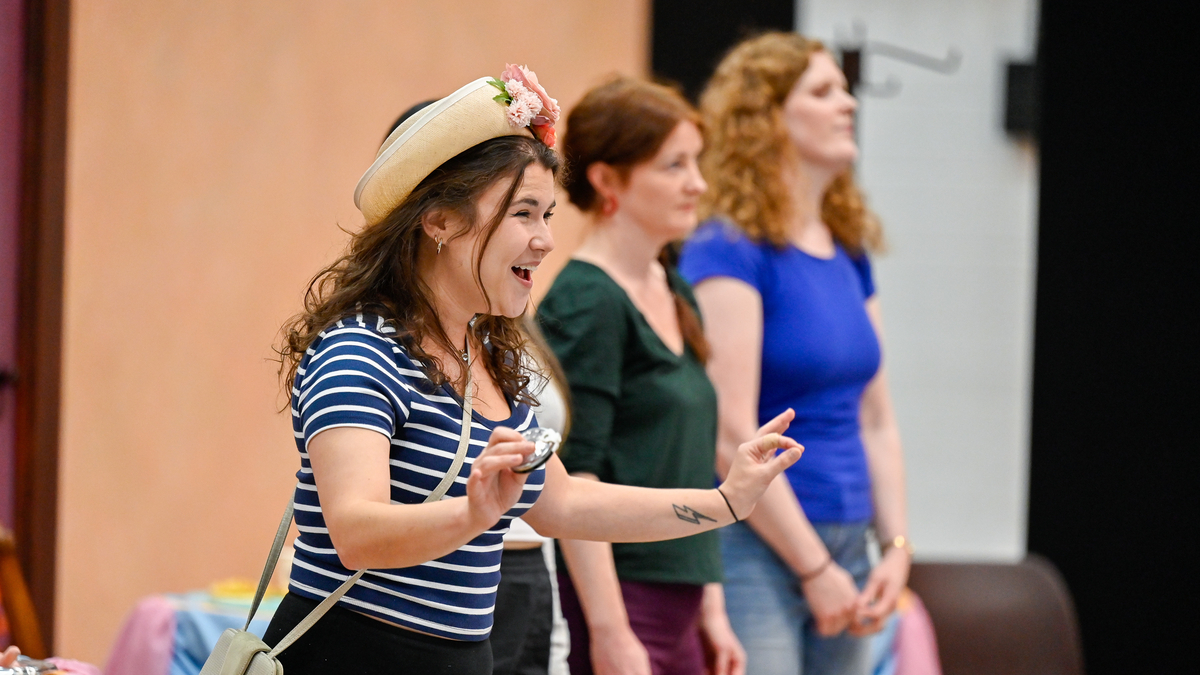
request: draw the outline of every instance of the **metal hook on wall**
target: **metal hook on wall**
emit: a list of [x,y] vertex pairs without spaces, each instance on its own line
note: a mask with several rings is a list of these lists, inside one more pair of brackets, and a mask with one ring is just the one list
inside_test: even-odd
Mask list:
[[886,98],[898,95],[902,87],[900,80],[890,73],[881,84],[863,81],[864,63],[867,54],[889,58],[935,72],[948,75],[956,72],[962,63],[962,52],[954,47],[949,47],[945,57],[939,58],[886,42],[867,39],[867,30],[864,22],[856,20],[852,24],[849,37],[835,28],[835,39],[842,57],[842,66],[852,94]]

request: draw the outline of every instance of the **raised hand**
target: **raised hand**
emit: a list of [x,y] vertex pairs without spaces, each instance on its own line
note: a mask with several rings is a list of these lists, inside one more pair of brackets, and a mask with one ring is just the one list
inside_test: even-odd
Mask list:
[[6,648],[0,655],[0,667],[10,667],[16,664],[17,658],[20,654],[20,650],[14,645]]
[[488,528],[496,523],[520,499],[528,474],[516,474],[511,469],[520,464],[528,454],[534,451],[534,445],[513,429],[498,426],[490,437],[488,445],[474,461],[467,485],[467,496],[472,519]]
[[[799,459],[804,449],[800,444],[778,432],[770,432],[740,445],[721,489],[738,519],[743,521],[753,510],[754,506],[773,479]],[[790,409],[770,422],[762,429],[775,428],[782,424],[785,430],[791,415]],[[785,450],[777,454],[776,449]]]

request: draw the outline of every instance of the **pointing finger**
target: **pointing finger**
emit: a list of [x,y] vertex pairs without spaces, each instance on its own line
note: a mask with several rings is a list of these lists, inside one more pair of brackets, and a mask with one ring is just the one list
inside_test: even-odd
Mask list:
[[760,428],[758,433],[761,435],[772,433],[777,433],[782,434],[789,426],[795,415],[794,409],[788,408]]

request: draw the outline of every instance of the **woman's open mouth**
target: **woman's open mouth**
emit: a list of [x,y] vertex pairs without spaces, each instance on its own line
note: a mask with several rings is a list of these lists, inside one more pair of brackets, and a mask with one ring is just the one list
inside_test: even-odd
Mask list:
[[536,266],[530,266],[523,265],[519,266],[513,266],[511,269],[514,274],[520,279],[522,283],[528,286],[532,287],[532,272],[536,270]]

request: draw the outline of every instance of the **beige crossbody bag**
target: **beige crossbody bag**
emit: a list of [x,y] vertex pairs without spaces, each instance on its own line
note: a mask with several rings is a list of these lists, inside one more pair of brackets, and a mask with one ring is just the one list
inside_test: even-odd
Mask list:
[[[289,499],[265,565],[244,627],[240,630],[231,628],[224,630],[199,675],[283,675],[284,669],[277,656],[297,640],[337,603],[363,574],[365,570],[358,570],[328,596],[272,648],[248,629],[272,576],[293,517],[294,503]],[[470,372],[468,367],[463,409],[462,429],[456,454],[449,470],[438,485],[425,500],[426,503],[438,501],[443,497],[459,473],[469,447],[472,409]]]

